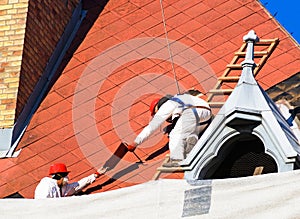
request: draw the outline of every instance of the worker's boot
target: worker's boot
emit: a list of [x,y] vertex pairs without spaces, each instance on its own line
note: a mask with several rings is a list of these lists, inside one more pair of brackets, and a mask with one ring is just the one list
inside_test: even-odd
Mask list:
[[191,135],[189,136],[188,136],[186,141],[187,145],[186,143],[185,154],[186,156],[185,157],[188,155],[196,144],[198,140],[198,137],[195,135]]
[[166,167],[179,167],[180,166],[179,163],[180,162],[183,160],[171,159],[170,160],[170,161],[166,163],[165,163],[161,166]]

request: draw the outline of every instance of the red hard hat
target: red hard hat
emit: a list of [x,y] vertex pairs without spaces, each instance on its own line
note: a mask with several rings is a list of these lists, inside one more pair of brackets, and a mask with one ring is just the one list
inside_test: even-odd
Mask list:
[[54,163],[56,164],[52,164],[49,169],[49,175],[52,175],[58,173],[68,173],[71,171],[67,171],[67,168],[65,164],[63,163]]
[[158,103],[160,99],[161,98],[156,98],[158,99],[154,99],[151,103],[150,106],[150,110],[151,116],[154,116],[155,112],[155,108]]

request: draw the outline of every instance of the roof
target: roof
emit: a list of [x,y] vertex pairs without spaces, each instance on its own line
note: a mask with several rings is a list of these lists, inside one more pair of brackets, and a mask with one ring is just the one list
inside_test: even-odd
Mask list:
[[[110,0],[99,15],[96,4],[87,7],[95,19],[83,23],[82,29],[90,27],[86,34],[77,36],[74,44],[79,45],[64,70],[35,113],[17,148],[22,150],[17,158],[0,159],[0,197],[5,197],[17,192],[24,197],[32,199],[34,189],[41,178],[46,175],[50,164],[58,161],[66,163],[71,172],[71,180],[77,180],[93,172],[104,164],[123,139],[130,142],[134,137],[149,121],[149,104],[153,98],[168,93],[177,93],[167,48],[159,1],[150,0],[144,1],[124,1]],[[269,14],[257,0],[242,1],[236,0],[224,1],[191,1],[169,1],[163,5],[165,14],[168,37],[170,41],[176,75],[181,89],[195,87],[206,93],[216,82],[216,78],[221,75],[242,42],[242,37],[253,28],[261,39],[279,38],[280,42],[256,78],[263,89],[271,87],[299,72],[300,60],[299,46],[291,37]],[[167,137],[157,133],[153,138],[138,148],[135,153],[146,163],[140,164],[134,154],[127,154],[114,170],[110,172],[88,188],[86,193],[96,193],[121,188],[150,181],[167,154]],[[163,177],[182,178],[182,174],[173,175],[167,174]]]

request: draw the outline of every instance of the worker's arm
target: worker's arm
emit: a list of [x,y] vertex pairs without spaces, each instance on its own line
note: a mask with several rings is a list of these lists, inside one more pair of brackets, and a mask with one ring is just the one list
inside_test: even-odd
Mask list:
[[71,196],[78,192],[80,192],[82,189],[95,181],[97,177],[96,178],[96,174],[92,174],[88,176],[83,178],[77,182],[66,184],[68,185],[63,186],[62,191],[63,196]]
[[177,108],[178,104],[178,103],[169,100],[160,107],[158,111],[150,122],[142,131],[136,138],[134,141],[134,146],[136,146],[142,143],[143,142],[157,129],[172,115],[173,111]]

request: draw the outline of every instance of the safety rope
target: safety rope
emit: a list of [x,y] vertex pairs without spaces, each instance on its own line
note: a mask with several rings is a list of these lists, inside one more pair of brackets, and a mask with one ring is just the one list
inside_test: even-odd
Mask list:
[[174,66],[172,51],[171,52],[170,43],[168,37],[168,33],[167,31],[165,18],[164,9],[163,5],[162,0],[160,0],[161,11],[162,13],[162,17],[164,28],[165,36],[167,43],[167,44],[169,55],[171,62],[172,69],[175,82],[177,89],[178,94],[180,94],[180,90],[178,82],[177,77]]

